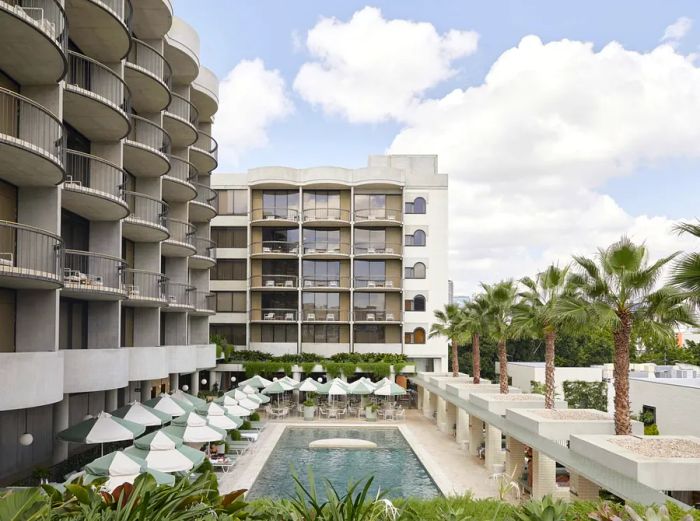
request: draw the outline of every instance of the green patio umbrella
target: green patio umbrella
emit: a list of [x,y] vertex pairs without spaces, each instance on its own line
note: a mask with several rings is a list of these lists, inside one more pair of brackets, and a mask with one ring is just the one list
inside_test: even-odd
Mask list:
[[165,413],[173,417],[178,417],[193,410],[193,406],[186,402],[181,401],[167,394],[164,393],[153,399],[143,402],[146,405],[157,410]]
[[258,375],[252,377],[239,383],[239,387],[243,387],[247,385],[259,389],[263,388],[271,384],[273,382]]
[[65,441],[86,444],[101,444],[119,441],[132,440],[145,432],[145,426],[117,417],[105,412],[101,412],[98,416],[85,420],[62,431],[57,434],[57,438]]
[[213,426],[209,425],[206,419],[193,412],[190,412],[173,420],[172,424],[162,429],[166,433],[172,434],[182,439],[186,443],[190,443],[201,444],[213,441],[219,441],[225,439],[226,435],[226,431]]
[[296,389],[300,386],[300,382],[290,377],[285,375],[281,380],[281,381],[286,383]]
[[183,440],[172,434],[160,430],[135,440],[133,446],[123,450],[126,454],[135,456],[145,460],[149,468],[164,472],[172,472],[187,471],[200,464],[205,457],[204,453],[183,444]]
[[[95,460],[84,468],[84,482],[89,483],[98,479],[108,478],[104,487],[110,491],[122,484],[127,482],[132,483],[141,473],[148,473],[154,476],[157,483],[170,485],[174,484],[175,480],[174,476],[157,471],[149,468],[146,461],[136,456],[127,454],[122,451],[116,451]],[[70,479],[75,479],[75,475]]]
[[274,395],[283,393],[292,390],[290,386],[278,380],[278,381],[272,383],[267,386],[262,390],[262,394],[267,395],[273,394]]
[[397,384],[389,381],[389,382],[378,388],[374,392],[375,395],[380,396],[401,396],[406,394],[406,390],[404,388]]
[[159,426],[172,420],[172,416],[168,414],[135,401],[110,413],[113,415],[145,426]]
[[238,401],[228,394],[226,394],[214,400],[216,404],[223,406],[226,410],[229,417],[240,423],[238,424],[237,429],[243,422],[240,417],[246,417],[251,415],[252,411],[238,404]]
[[242,421],[238,422],[228,415],[226,409],[222,406],[216,403],[209,403],[204,407],[196,410],[197,414],[204,416],[210,426],[213,426],[227,431],[236,429],[243,423]]
[[172,397],[181,402],[187,403],[195,408],[204,406],[207,402],[205,400],[181,390],[178,389],[171,393]]

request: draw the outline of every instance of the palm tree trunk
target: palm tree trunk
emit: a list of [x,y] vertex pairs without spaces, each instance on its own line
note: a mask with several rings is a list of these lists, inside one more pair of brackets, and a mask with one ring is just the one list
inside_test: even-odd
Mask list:
[[452,338],[451,342],[452,358],[452,377],[458,377],[459,373],[458,345],[456,340]]
[[555,345],[556,333],[552,330],[547,330],[545,334],[545,409],[554,409],[555,393]]
[[614,379],[615,399],[614,397],[615,411],[614,416],[616,435],[627,435],[631,434],[630,410],[629,395],[629,371],[630,357],[629,353],[631,330],[631,316],[626,311],[618,315],[620,322],[613,333],[614,343],[614,369],[613,373]]
[[474,333],[472,341],[472,352],[473,374],[473,383],[478,384],[480,383],[480,337],[478,333]]
[[498,355],[500,371],[499,379],[500,389],[500,394],[508,394],[508,381],[507,360],[506,343],[504,339],[498,340]]

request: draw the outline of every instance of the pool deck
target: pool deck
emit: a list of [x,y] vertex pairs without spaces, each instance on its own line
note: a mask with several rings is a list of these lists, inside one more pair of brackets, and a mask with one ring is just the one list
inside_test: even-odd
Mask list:
[[380,421],[373,423],[351,419],[305,422],[300,417],[282,421],[272,420],[261,434],[252,451],[238,459],[234,468],[228,473],[218,473],[220,490],[224,493],[241,489],[250,489],[282,434],[286,426],[320,428],[325,427],[398,428],[439,489],[445,495],[461,495],[470,491],[475,498],[497,497],[497,482],[490,475],[478,458],[470,456],[449,436],[439,431],[436,426],[422,415],[420,411],[412,409],[407,411],[405,422]]

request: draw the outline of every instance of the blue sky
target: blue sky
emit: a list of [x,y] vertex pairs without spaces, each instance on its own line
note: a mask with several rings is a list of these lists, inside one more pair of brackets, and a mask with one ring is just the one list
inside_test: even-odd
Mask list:
[[[478,50],[450,61],[450,67],[456,73],[445,80],[436,82],[418,95],[421,100],[440,99],[454,89],[464,89],[482,84],[488,71],[504,52],[517,46],[525,35],[536,35],[545,43],[565,39],[593,43],[595,53],[612,41],[618,41],[626,51],[649,53],[658,46],[666,28],[683,16],[699,22],[674,43],[676,53],[684,56],[700,51],[700,1],[589,1],[585,2],[539,1],[379,1],[370,3],[350,1],[292,1],[174,0],[175,13],[195,27],[201,37],[201,61],[223,78],[242,60],[262,59],[266,70],[278,70],[294,112],[265,124],[266,144],[248,148],[238,156],[234,169],[241,172],[251,167],[276,164],[300,167],[330,164],[349,167],[364,166],[368,154],[385,152],[408,124],[406,118],[379,118],[375,121],[356,123],[319,105],[313,106],[293,87],[295,78],[303,64],[315,59],[304,46],[307,34],[322,18],[334,17],[344,24],[366,6],[378,7],[385,20],[406,20],[431,23],[441,36],[451,30],[476,31],[479,35]],[[622,175],[609,175],[584,189],[611,197],[630,217],[659,216],[674,219],[694,217],[697,213],[695,194],[700,192],[699,160],[682,153],[662,153],[658,159],[638,161]],[[540,244],[522,245],[541,261],[556,255]],[[462,278],[465,290],[473,284],[477,273]],[[493,269],[497,275],[506,274],[513,269]]]

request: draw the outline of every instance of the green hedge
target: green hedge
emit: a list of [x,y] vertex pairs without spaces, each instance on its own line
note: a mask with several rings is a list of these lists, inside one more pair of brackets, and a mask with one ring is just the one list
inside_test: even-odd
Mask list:
[[576,409],[595,409],[606,412],[608,400],[607,395],[607,384],[603,382],[569,381],[563,382],[564,398],[567,402],[569,408]]

